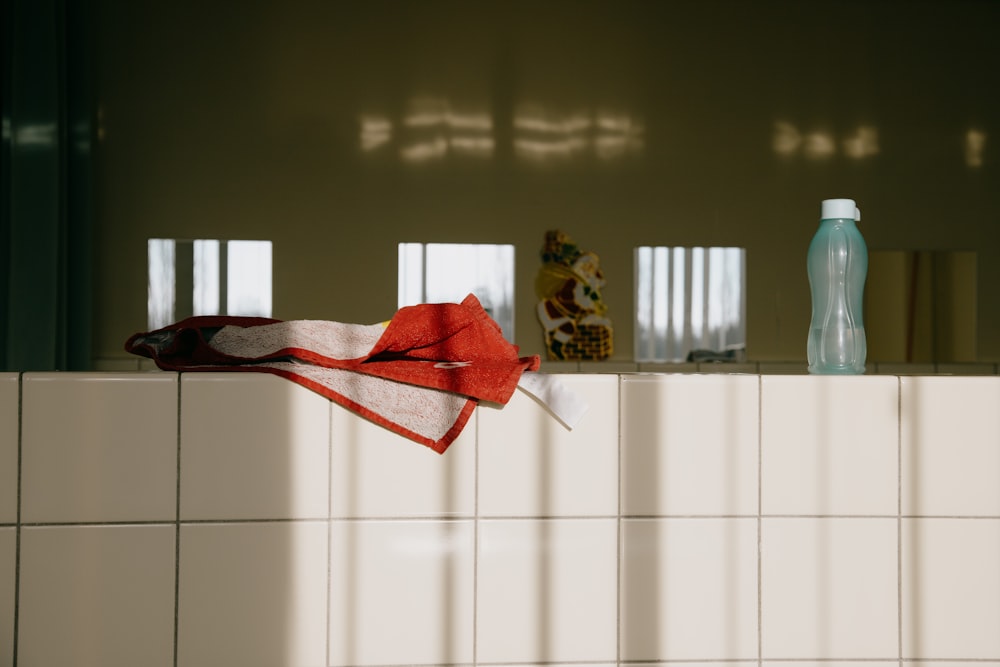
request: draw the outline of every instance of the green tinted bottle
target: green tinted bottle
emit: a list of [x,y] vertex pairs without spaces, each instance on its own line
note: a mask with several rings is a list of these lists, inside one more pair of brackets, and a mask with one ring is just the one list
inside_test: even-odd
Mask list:
[[862,313],[864,288],[868,265],[868,254],[865,242],[856,224],[860,217],[860,212],[853,199],[829,199],[822,202],[819,227],[808,249],[807,268],[812,298],[812,312],[807,347],[808,369],[811,374],[862,374],[865,370],[867,346]]

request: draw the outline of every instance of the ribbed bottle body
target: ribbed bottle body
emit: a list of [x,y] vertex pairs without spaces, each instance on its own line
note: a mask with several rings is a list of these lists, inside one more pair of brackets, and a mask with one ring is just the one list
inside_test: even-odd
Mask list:
[[867,352],[867,345],[863,319],[863,297],[868,265],[868,254],[865,242],[853,219],[840,218],[822,220],[808,250],[807,267],[812,299],[812,312],[807,347],[808,371],[817,374],[864,374]]

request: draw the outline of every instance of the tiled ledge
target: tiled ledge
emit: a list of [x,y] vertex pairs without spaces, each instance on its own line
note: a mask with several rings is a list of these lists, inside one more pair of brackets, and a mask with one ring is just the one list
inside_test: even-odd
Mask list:
[[[728,373],[773,375],[808,374],[806,361],[751,361],[736,363],[721,362],[675,363],[636,362],[609,360],[608,361],[576,362],[542,361],[541,371],[551,373],[627,373],[644,372],[667,373]],[[992,362],[972,363],[922,363],[875,362],[867,364],[866,375],[995,375],[1000,374],[1000,365]]]
[[[542,360],[540,371],[548,373],[585,373],[589,374],[650,372],[661,373],[723,373],[777,375],[807,374],[807,366],[805,361],[752,361],[737,363],[706,362],[698,363],[675,363],[633,362],[622,360],[579,362],[570,361],[566,362]],[[932,363],[873,362],[868,365],[866,375],[962,375],[975,376],[1000,374],[1000,364],[993,362],[969,363],[956,363],[950,362]],[[98,359],[94,361],[95,371],[116,372],[157,369],[152,360],[136,357]]]

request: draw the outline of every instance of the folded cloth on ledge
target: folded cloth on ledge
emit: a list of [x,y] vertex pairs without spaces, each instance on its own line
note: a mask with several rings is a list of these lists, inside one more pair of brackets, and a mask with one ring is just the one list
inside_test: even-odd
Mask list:
[[175,371],[242,371],[271,373],[290,379],[371,420],[442,454],[459,435],[480,400],[505,405],[515,390],[523,372],[538,370],[539,356],[518,357],[518,348],[504,339],[499,326],[482,307],[477,298],[471,294],[460,303],[424,304],[400,308],[387,325],[362,325],[316,320],[283,321],[269,318],[226,316],[195,316],[154,331],[134,334],[125,344],[126,351],[153,359],[160,369]]

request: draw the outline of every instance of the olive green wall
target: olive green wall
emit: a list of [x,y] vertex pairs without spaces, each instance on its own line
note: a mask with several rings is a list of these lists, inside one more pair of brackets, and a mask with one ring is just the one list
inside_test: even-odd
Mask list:
[[[403,241],[513,243],[517,248],[516,339],[526,353],[542,352],[533,288],[544,230],[560,228],[601,257],[616,334],[616,359],[632,359],[632,250],[637,245],[728,245],[748,248],[748,356],[755,360],[803,360],[810,305],[804,257],[824,197],[855,197],[864,213],[861,228],[871,249],[975,250],[978,260],[978,359],[1000,360],[1000,291],[988,286],[1000,284],[1000,92],[999,3],[984,1],[901,2],[655,1],[562,2],[314,1],[267,2],[189,1],[150,3],[98,0],[96,18],[98,118],[95,357],[116,357],[129,334],[146,328],[145,242],[150,237],[272,239],[275,318],[319,318],[362,323],[386,320],[396,309],[396,244]],[[531,160],[520,147],[538,133],[515,122],[529,108],[556,122],[582,115],[630,121],[629,143],[618,153],[602,157],[598,138],[622,135],[593,130],[561,157]],[[403,122],[429,98],[456,114],[456,125],[416,128]],[[366,150],[361,121],[377,116],[392,124],[388,142]],[[449,140],[468,130],[493,147],[473,155]],[[448,148],[435,158],[408,160],[412,148]],[[486,132],[460,128],[467,117],[491,120]],[[969,131],[986,140],[979,151],[964,148]]]

